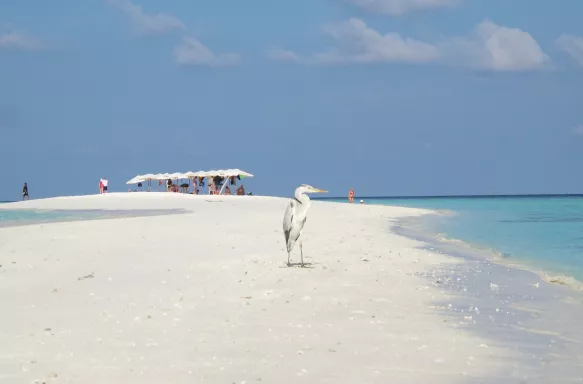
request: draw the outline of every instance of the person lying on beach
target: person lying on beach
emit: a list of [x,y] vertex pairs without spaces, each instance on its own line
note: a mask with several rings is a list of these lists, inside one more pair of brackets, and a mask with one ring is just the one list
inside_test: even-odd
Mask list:
[[245,190],[243,185],[241,185],[236,191],[236,195],[245,195]]

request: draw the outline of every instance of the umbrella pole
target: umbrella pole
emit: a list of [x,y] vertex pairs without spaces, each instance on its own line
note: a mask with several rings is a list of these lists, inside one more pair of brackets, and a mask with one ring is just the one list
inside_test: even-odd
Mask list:
[[227,181],[225,182],[221,188],[220,193],[219,191],[219,195],[222,194],[224,189],[227,185],[228,182],[230,185],[230,179],[231,181],[230,177],[227,177]]

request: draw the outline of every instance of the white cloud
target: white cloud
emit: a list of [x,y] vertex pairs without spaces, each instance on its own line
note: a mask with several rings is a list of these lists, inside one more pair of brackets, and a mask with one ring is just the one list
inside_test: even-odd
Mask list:
[[344,0],[347,2],[371,12],[396,16],[403,15],[412,12],[452,6],[456,4],[459,0]]
[[578,135],[583,135],[583,124],[579,124],[572,129],[572,133]]
[[341,44],[338,48],[333,48],[315,55],[316,60],[325,63],[332,63],[355,62],[360,63],[379,62],[425,62],[437,59],[439,53],[436,47],[418,40],[402,37],[398,34],[390,33],[383,35],[367,26],[362,20],[353,18],[346,22],[335,25],[330,25],[325,28],[326,33]]
[[39,50],[43,47],[41,43],[35,39],[19,33],[11,32],[4,34],[0,34],[0,49],[6,48],[4,49],[31,50]]
[[299,62],[303,59],[294,52],[289,50],[282,49],[280,48],[274,47],[269,49],[267,53],[267,57],[273,60],[289,61],[294,62]]
[[194,37],[184,37],[180,45],[175,48],[174,53],[175,62],[179,65],[184,66],[233,66],[239,64],[241,60],[240,55],[233,53],[228,53],[216,54]]
[[114,5],[127,15],[131,21],[134,29],[137,33],[153,35],[162,34],[177,30],[185,30],[186,28],[182,21],[171,15],[162,13],[148,14],[143,11],[142,7],[133,3],[129,0],[107,0],[108,3]]
[[449,38],[433,43],[405,37],[395,33],[382,34],[366,25],[362,20],[353,18],[345,22],[326,27],[325,32],[337,42],[336,46],[315,54],[304,56],[280,48],[280,55],[269,55],[273,59],[308,63],[329,64],[368,63],[392,63],[396,62],[411,63],[439,63],[498,71],[514,71],[538,69],[543,67],[549,62],[549,58],[530,34],[519,29],[500,26],[486,19],[476,26],[471,36]]
[[576,61],[581,65],[583,65],[583,37],[575,36],[566,34],[562,34],[557,40],[557,45],[564,51],[568,54]]
[[498,25],[488,20],[485,20],[476,26],[471,37],[448,39],[440,44],[445,59],[452,64],[467,65],[475,68],[499,71],[523,71],[543,68],[551,62],[549,56],[543,52],[536,40],[528,33],[517,28],[512,28]]
[[269,57],[276,60],[326,64],[371,63],[376,62],[428,62],[438,60],[439,50],[433,45],[409,38],[405,38],[393,33],[382,35],[375,30],[370,28],[360,19],[352,18],[345,22],[325,27],[324,32],[339,43],[336,46],[308,56],[302,56],[294,52],[283,49],[271,50]]

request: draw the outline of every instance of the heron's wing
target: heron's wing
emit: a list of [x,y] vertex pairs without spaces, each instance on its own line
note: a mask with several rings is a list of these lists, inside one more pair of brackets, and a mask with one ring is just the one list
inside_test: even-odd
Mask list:
[[292,250],[295,243],[299,237],[306,221],[306,216],[301,203],[297,202],[296,200],[292,199],[289,204],[285,212],[283,226],[288,252]]
[[288,242],[293,224],[294,212],[294,200],[290,200],[285,212],[283,222],[283,229],[286,241],[287,242]]

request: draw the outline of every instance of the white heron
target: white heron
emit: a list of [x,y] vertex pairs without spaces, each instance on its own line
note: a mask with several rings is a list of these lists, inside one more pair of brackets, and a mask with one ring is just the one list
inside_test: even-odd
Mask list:
[[[295,191],[294,198],[290,200],[285,212],[283,223],[283,229],[285,237],[288,255],[288,261],[287,265],[290,266],[290,257],[293,247],[300,237],[307,218],[307,212],[310,206],[310,199],[305,193],[324,193],[328,191],[315,188],[309,185],[301,184]],[[301,239],[300,238],[299,243],[301,254],[301,265],[304,266],[303,259],[303,252]]]

